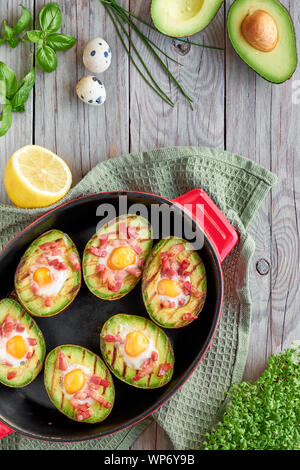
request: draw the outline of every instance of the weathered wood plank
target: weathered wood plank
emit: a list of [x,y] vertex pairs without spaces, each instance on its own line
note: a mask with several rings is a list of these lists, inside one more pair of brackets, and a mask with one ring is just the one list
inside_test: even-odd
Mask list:
[[[32,115],[33,105],[33,91],[26,104],[26,113],[13,113],[13,119],[12,126],[6,135],[0,138],[0,156],[1,154],[0,167],[1,180],[0,187],[0,200],[3,204],[9,202],[3,182],[3,176],[5,167],[8,160],[14,151],[32,141],[33,125],[33,119]],[[5,63],[14,70],[19,81],[29,72],[33,64],[33,47],[29,44],[21,43],[13,50],[5,44],[0,47],[0,61]],[[18,7],[18,2],[12,2],[8,0],[2,0],[0,10],[0,23],[5,17],[8,21],[8,24],[13,26],[21,15],[22,9]],[[22,4],[33,12],[33,0],[24,0]]]
[[[132,37],[145,62],[162,89],[167,92],[175,104],[174,110],[163,102],[145,83],[131,63],[130,72],[130,151],[134,152],[151,148],[175,145],[196,145],[224,147],[224,52],[200,48],[192,46],[190,51],[185,57],[178,54],[172,39],[162,36],[157,33],[139,25],[143,32],[147,33],[152,40],[169,55],[185,66],[181,67],[168,60],[167,64],[176,78],[183,86],[188,95],[192,97],[194,101],[195,111],[191,110],[185,100],[170,82],[169,78],[155,62],[147,48],[141,44],[133,32]],[[134,449],[151,449],[167,450],[172,448],[170,441],[162,429],[153,424],[136,443]],[[223,47],[224,41],[224,12],[222,8],[211,25],[201,33],[192,38],[196,42]],[[150,0],[146,2],[134,2],[131,6],[134,13],[147,21],[151,21],[149,13]]]
[[[300,111],[299,106],[292,105],[292,84],[299,76],[299,69],[293,79],[281,85],[272,85],[255,74],[235,53],[227,39],[226,106],[226,142],[228,150],[239,153],[274,171],[280,178],[279,184],[266,199],[251,226],[250,231],[256,242],[256,249],[250,272],[253,307],[251,336],[248,360],[245,372],[245,379],[256,379],[264,369],[269,355],[282,349],[300,334],[300,325],[297,321],[299,297],[296,292],[296,286],[299,279],[298,255],[299,249],[298,221],[298,200],[299,194],[295,188],[299,165],[295,159],[296,149],[299,144],[299,132],[297,132],[297,121]],[[258,273],[256,265],[260,259],[266,260],[271,266],[269,273],[263,276]],[[299,29],[299,19],[296,13],[296,1],[284,1],[284,5],[289,9]]]
[[[85,174],[98,163],[108,158],[127,152],[129,147],[128,86],[128,59],[121,48],[117,37],[101,4],[95,0],[79,0],[75,2],[60,2],[63,18],[61,31],[75,36],[78,40],[76,47],[63,53],[58,53],[59,63],[56,73],[46,74],[38,71],[36,87],[35,120],[35,143],[39,144],[51,149],[64,158],[71,168],[74,185]],[[107,95],[107,100],[105,105],[98,108],[86,105],[77,98],[75,88],[77,82],[83,75],[94,75],[85,69],[82,60],[83,49],[87,41],[98,36],[103,37],[110,45],[113,57],[111,66],[105,73],[99,75],[106,87]],[[46,1],[36,0],[36,6],[37,14]]]

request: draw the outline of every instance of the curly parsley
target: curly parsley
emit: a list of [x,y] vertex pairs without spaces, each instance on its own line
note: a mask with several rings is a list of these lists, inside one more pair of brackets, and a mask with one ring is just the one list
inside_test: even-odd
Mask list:
[[279,355],[272,355],[269,359],[267,368],[259,379],[253,384],[249,382],[234,384],[229,392],[231,400],[225,411],[222,422],[218,423],[218,428],[205,435],[207,441],[203,443],[206,450],[300,450],[300,345],[296,343],[294,349],[289,349]]

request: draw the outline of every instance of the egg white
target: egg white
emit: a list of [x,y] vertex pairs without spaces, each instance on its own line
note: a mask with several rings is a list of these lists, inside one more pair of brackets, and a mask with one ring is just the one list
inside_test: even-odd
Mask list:
[[30,337],[26,331],[26,329],[22,332],[13,331],[11,335],[8,337],[1,337],[0,340],[0,363],[7,361],[11,364],[11,367],[18,367],[24,364],[28,359],[25,357],[27,353],[25,354],[23,358],[19,359],[16,358],[12,356],[7,352],[6,347],[7,343],[12,337],[17,336],[22,336],[26,344],[28,349],[27,352],[31,352],[33,348],[33,347],[29,345],[27,341]]
[[153,352],[158,352],[152,339],[148,335],[145,331],[138,330],[145,334],[149,342],[149,343],[145,351],[136,357],[132,357],[127,354],[125,350],[125,342],[127,334],[137,330],[129,327],[128,325],[123,325],[120,330],[120,337],[124,340],[124,344],[119,344],[119,350],[126,365],[130,368],[135,370],[139,370],[146,359],[150,359]]

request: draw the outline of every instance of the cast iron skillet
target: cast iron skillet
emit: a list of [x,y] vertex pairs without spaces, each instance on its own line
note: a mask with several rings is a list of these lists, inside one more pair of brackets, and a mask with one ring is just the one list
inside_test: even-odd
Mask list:
[[[212,340],[220,318],[223,298],[223,278],[221,262],[237,242],[237,234],[219,210],[202,190],[194,190],[173,201],[154,195],[135,192],[120,192],[102,193],[81,198],[65,204],[47,213],[22,231],[0,252],[0,299],[8,296],[13,290],[14,273],[21,257],[31,242],[40,235],[50,229],[55,228],[63,231],[70,235],[82,255],[86,243],[95,232],[100,219],[95,213],[100,204],[109,203],[114,205],[118,216],[120,196],[127,196],[128,204],[143,203],[150,210],[152,204],[167,204],[173,207],[184,223],[190,224],[198,234],[203,236],[202,230],[194,218],[196,213],[196,204],[204,204],[204,246],[199,252],[203,260],[207,271],[208,292],[204,308],[199,318],[187,327],[177,330],[165,330],[171,341],[175,352],[175,366],[172,381],[164,387],[153,390],[143,390],[129,386],[115,378],[116,398],[114,407],[109,417],[102,423],[91,425],[72,421],[59,412],[50,402],[43,385],[43,371],[32,384],[20,389],[12,389],[0,384],[0,420],[11,429],[29,437],[45,440],[64,442],[81,441],[105,436],[123,429],[136,423],[155,411],[179,389],[191,374],[204,356]],[[148,317],[143,304],[140,282],[133,291],[122,299],[112,302],[100,300],[91,294],[83,282],[79,295],[68,309],[53,318],[35,318],[45,337],[48,352],[57,346],[63,344],[74,344],[86,347],[101,356],[99,345],[99,333],[104,322],[112,315],[118,313],[135,314]],[[192,204],[183,210],[181,204]],[[177,235],[171,226],[171,235]]]

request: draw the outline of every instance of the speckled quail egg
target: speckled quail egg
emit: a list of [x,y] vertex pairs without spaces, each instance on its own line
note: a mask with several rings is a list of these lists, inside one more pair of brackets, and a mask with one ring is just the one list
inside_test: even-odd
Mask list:
[[101,73],[108,69],[111,63],[112,53],[111,55],[111,50],[109,46],[106,41],[101,38],[97,37],[89,41],[85,47],[83,54],[83,61],[85,66],[90,72],[95,73]]
[[85,103],[91,105],[96,106],[100,105],[104,103],[106,99],[106,92],[105,88],[103,84],[97,77],[93,76],[86,76],[81,78],[77,84],[76,88],[76,92],[79,98]]

